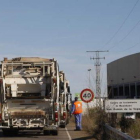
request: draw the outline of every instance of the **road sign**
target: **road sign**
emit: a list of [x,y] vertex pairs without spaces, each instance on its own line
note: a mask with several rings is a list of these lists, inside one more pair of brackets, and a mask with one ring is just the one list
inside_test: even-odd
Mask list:
[[133,113],[140,112],[140,99],[111,99],[109,100],[105,100],[105,111],[108,113]]
[[82,101],[87,103],[92,101],[94,97],[94,94],[92,90],[88,89],[84,89],[84,91],[83,89],[80,95],[80,96],[82,100]]

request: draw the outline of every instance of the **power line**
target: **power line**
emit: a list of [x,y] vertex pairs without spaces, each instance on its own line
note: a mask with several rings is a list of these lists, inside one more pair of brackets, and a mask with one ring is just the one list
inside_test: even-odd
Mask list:
[[130,35],[132,31],[139,25],[140,21],[140,20],[139,20],[128,33],[121,39],[118,43],[108,49],[110,50],[114,48],[124,40],[129,36],[129,33]]
[[[128,50],[133,48],[138,47],[136,46],[140,44],[140,40],[139,42],[132,46],[121,51],[115,53],[120,53]],[[106,53],[105,57],[107,55]]]
[[122,51],[119,52],[123,52],[126,51],[135,47],[138,47],[136,46],[140,44],[140,42],[139,42],[134,45]]
[[131,14],[138,3],[140,1],[138,0],[136,2],[129,13],[128,14],[118,29],[108,41],[109,42],[105,43],[104,47],[105,46],[108,45],[118,33],[121,29]]

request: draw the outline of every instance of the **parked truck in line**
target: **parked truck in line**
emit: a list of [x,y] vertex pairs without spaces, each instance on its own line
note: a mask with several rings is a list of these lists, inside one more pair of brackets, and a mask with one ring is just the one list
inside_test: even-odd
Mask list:
[[[20,57],[18,58],[14,58],[9,60],[6,58],[2,61],[0,67],[1,71],[0,86],[0,99],[1,105],[0,122],[2,130],[4,135],[14,134],[16,135],[20,129],[21,130],[32,129],[43,130],[44,135],[49,135],[51,132],[54,136],[58,134],[58,128],[62,122],[60,109],[61,97],[60,97],[62,89],[60,89],[60,78],[59,67],[57,61],[53,59],[40,58],[36,57]],[[66,91],[66,82],[64,82],[64,91],[65,96],[63,101],[65,106],[67,104],[69,108],[71,104],[70,98],[69,100],[65,97],[68,96],[68,91]],[[65,116],[63,111],[63,117]]]
[[66,128],[64,127],[69,123],[70,115],[71,106],[72,100],[72,93],[71,95],[70,90],[69,81],[67,80],[66,79],[65,73],[62,71],[59,72],[60,82],[60,97],[59,101],[60,99],[60,105],[59,103],[60,107],[60,127]]

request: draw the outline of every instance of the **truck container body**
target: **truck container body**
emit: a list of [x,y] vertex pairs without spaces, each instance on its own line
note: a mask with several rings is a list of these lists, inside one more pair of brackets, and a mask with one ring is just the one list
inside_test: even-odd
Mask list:
[[1,105],[0,121],[2,130],[5,135],[12,133],[18,133],[19,130],[32,129],[38,129],[43,130],[44,134],[48,134],[51,132],[56,135],[58,134],[58,127],[60,122],[59,100],[59,67],[57,61],[53,59],[40,58],[36,57],[21,57],[8,60],[6,57],[1,63],[1,77],[0,81],[1,91],[0,93]]

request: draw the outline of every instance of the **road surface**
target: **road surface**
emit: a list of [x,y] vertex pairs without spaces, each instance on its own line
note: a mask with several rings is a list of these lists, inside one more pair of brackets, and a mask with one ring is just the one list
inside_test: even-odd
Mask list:
[[15,137],[4,137],[1,130],[0,131],[0,140],[20,140],[18,139],[23,140],[38,140],[36,139],[43,140],[96,140],[85,131],[84,130],[80,131],[74,131],[75,127],[75,124],[71,121],[67,126],[66,128],[61,128],[60,127],[58,136],[54,136],[52,135],[48,136],[44,136],[43,133],[39,133],[30,131],[31,132],[25,133],[21,132]]

